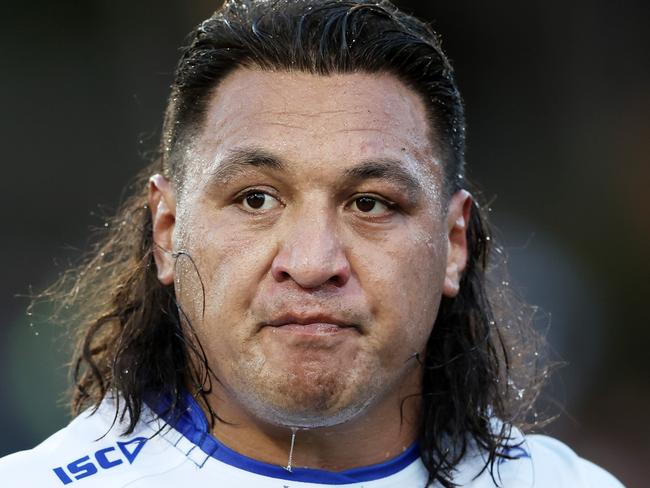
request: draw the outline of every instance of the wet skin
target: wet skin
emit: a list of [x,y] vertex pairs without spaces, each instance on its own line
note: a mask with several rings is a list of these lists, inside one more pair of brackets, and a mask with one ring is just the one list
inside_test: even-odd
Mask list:
[[150,203],[154,224],[158,278],[164,284],[174,284],[177,298],[192,324],[219,381],[209,401],[222,418],[234,424],[217,423],[214,434],[233,449],[262,461],[286,465],[291,426],[299,428],[294,459],[297,465],[339,470],[376,463],[400,453],[417,438],[418,399],[404,402],[405,421],[400,423],[400,404],[406,396],[420,392],[421,370],[412,355],[423,352],[443,295],[455,296],[466,259],[466,229],[471,197],[463,190],[445,201],[442,186],[442,170],[423,104],[418,95],[391,75],[348,74],[326,77],[310,74],[238,69],[224,80],[211,98],[204,125],[184,154],[185,169],[179,182],[172,183],[159,174],[150,179]]

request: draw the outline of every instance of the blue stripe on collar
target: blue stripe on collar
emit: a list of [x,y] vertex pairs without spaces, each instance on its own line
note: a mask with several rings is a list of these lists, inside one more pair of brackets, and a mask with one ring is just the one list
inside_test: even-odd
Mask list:
[[159,397],[154,401],[147,401],[148,405],[154,413],[198,447],[206,454],[224,463],[243,470],[268,477],[291,481],[297,481],[335,485],[371,481],[387,477],[396,473],[407,467],[419,457],[419,450],[416,442],[404,452],[395,458],[379,464],[337,472],[333,472],[317,469],[295,467],[290,473],[283,467],[262,462],[240,454],[226,446],[210,434],[207,420],[199,405],[191,395],[187,393],[184,396],[184,405],[177,406],[174,412],[170,410],[171,400],[167,397]]

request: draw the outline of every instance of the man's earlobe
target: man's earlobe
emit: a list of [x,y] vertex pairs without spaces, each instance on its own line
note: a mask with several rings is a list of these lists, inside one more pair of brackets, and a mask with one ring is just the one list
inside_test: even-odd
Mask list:
[[153,250],[157,271],[158,280],[164,285],[171,285],[174,281],[173,233],[175,225],[176,201],[173,187],[169,180],[160,174],[155,174],[149,180],[148,202],[152,218]]
[[473,199],[470,193],[465,190],[460,190],[452,196],[448,207],[447,220],[448,242],[447,263],[443,288],[443,295],[451,298],[458,294],[462,274],[466,266],[468,258],[467,233]]

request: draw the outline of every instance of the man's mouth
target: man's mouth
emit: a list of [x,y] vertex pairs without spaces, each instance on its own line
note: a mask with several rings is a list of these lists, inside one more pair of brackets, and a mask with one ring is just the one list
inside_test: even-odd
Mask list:
[[326,314],[285,314],[262,325],[272,327],[280,331],[290,332],[309,335],[326,335],[339,333],[347,330],[349,331],[357,329],[357,325],[346,321],[334,315]]

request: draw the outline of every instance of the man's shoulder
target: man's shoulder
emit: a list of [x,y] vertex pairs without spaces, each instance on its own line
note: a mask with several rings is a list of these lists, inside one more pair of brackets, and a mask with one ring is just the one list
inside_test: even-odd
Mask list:
[[62,446],[69,444],[64,440],[69,437],[66,432],[69,427],[65,427],[32,449],[22,451],[11,454],[0,459],[0,479],[3,485],[10,486],[32,485],[37,486],[50,486],[54,480],[51,479],[52,473],[51,469],[47,474],[41,467],[51,460],[55,459],[61,454]]
[[62,487],[83,480],[86,487],[120,486],[116,481],[125,481],[134,474],[129,468],[149,441],[153,431],[141,422],[133,433],[123,436],[124,426],[115,417],[115,409],[103,404],[97,411],[91,410],[82,413],[63,428],[32,449],[18,452],[0,459],[0,485],[8,487],[28,486],[51,487]]
[[[515,428],[507,449],[503,450],[491,469],[485,469],[478,478],[461,483],[461,486],[481,487],[486,486],[497,486],[573,488],[623,488],[622,484],[605,470],[581,457],[565,444],[558,440],[544,435],[524,435]],[[475,467],[485,462],[485,456],[473,459]],[[471,474],[471,469],[464,474]]]
[[487,463],[487,454],[480,449],[467,454],[463,462],[458,467],[458,475],[454,480],[458,485],[476,488],[492,488],[496,486],[510,487],[543,488],[549,487],[558,488],[623,488],[622,484],[605,470],[582,458],[561,441],[544,435],[524,435],[514,427],[507,448],[503,449],[493,464]]
[[526,439],[525,446],[532,460],[533,478],[538,486],[563,486],[586,487],[619,488],[624,487],[614,476],[595,464],[581,457],[569,447],[557,439],[543,435],[528,435]]

